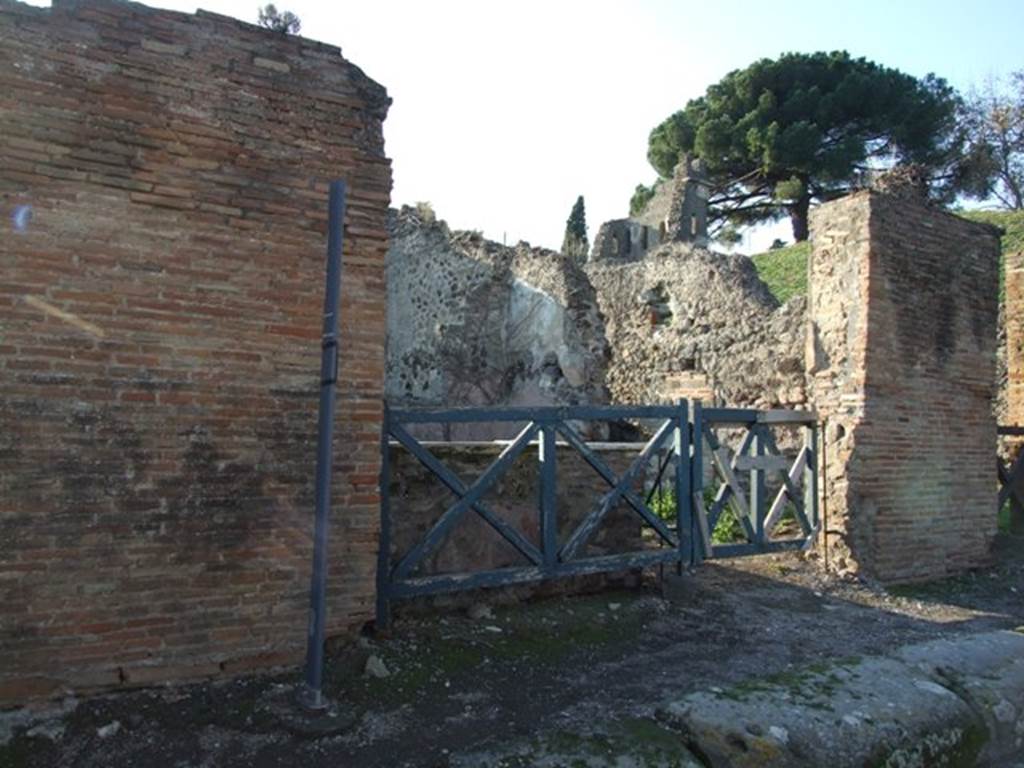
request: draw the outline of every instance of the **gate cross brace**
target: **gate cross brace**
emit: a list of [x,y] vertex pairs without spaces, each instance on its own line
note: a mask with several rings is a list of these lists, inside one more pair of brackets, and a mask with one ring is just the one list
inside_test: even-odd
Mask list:
[[[804,503],[798,488],[810,454],[808,447],[803,446],[788,472],[783,470],[778,472],[783,484],[772,505],[765,522],[765,530],[770,531],[777,524],[783,513],[785,498],[789,498],[794,507],[798,521],[805,536],[810,535],[812,528]],[[764,436],[767,449],[773,456],[781,456],[773,435],[767,429]]]
[[748,541],[755,541],[755,535],[748,506],[735,472],[735,462],[749,450],[755,436],[754,428],[749,427],[740,447],[730,463],[727,454],[727,450],[722,446],[709,425],[705,425],[703,429],[711,451],[715,467],[724,484],[720,487],[709,514],[708,527],[711,532],[715,529],[722,511],[726,503],[731,502]]
[[575,437],[575,448],[583,457],[612,487],[597,507],[586,516],[559,552],[559,559],[564,562],[572,559],[586,543],[619,498],[624,497],[637,512],[670,544],[676,546],[673,538],[668,530],[632,492],[629,488],[639,472],[649,461],[651,456],[671,434],[674,422],[668,419],[658,430],[624,474],[618,479],[578,438],[566,425],[559,425],[559,430],[572,445]]
[[997,509],[1002,509],[1007,500],[1012,496],[1018,504],[1024,505],[1024,499],[1022,499],[1015,482],[1019,473],[1024,469],[1024,450],[1022,450],[1017,457],[1008,471],[1001,461],[997,461],[999,479],[1002,486],[999,492]]
[[451,529],[469,508],[477,505],[480,499],[526,448],[537,431],[537,424],[531,421],[462,496],[457,503],[445,511],[423,539],[405,555],[395,567],[394,576],[396,580],[406,578],[417,565],[439,547]]
[[[460,499],[465,497],[469,489],[452,471],[431,453],[420,445],[403,427],[397,424],[391,424],[391,434],[405,447],[453,493]],[[472,505],[472,509],[484,519],[492,528],[525,557],[536,565],[541,564],[542,556],[538,549],[521,534],[491,510],[482,502],[478,501]]]

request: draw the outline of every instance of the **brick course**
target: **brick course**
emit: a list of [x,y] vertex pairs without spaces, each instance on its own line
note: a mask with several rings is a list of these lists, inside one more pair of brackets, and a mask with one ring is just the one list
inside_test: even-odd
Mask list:
[[859,569],[887,582],[934,579],[985,563],[996,527],[995,426],[994,412],[999,244],[997,230],[931,208],[922,202],[866,191],[820,207],[812,216],[809,311],[811,323],[807,354],[810,391],[815,407],[830,421],[826,434],[830,527],[841,532],[829,540],[840,569]]
[[[0,0],[0,229],[0,641],[0,705],[63,691],[203,676],[294,660],[302,651],[306,629],[328,180],[344,176],[350,187],[344,258],[339,396],[328,630],[344,632],[372,616],[378,525],[379,438],[384,359],[386,218],[392,179],[381,132],[389,101],[384,90],[327,44],[274,34],[214,13],[187,15],[114,0],[58,1],[48,10]],[[30,205],[31,217],[13,215]]]

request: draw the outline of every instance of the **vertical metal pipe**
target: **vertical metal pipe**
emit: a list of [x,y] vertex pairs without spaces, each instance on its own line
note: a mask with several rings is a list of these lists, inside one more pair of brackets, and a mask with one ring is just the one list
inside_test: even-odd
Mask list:
[[342,258],[342,246],[346,196],[344,181],[337,180],[330,183],[326,279],[323,321],[317,459],[316,469],[314,549],[311,582],[305,685],[300,695],[300,702],[309,709],[325,709],[328,703],[322,693],[326,609],[327,542],[331,484],[333,425],[338,367],[338,335]]

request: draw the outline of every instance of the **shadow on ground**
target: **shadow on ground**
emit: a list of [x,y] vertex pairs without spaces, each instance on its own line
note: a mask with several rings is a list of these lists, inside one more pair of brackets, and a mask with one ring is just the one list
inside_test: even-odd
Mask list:
[[[688,692],[786,672],[803,666],[881,653],[911,642],[1024,625],[1024,541],[1006,539],[997,546],[998,561],[991,569],[944,582],[886,592],[824,575],[817,565],[792,554],[707,564],[696,572],[686,598],[672,602],[662,599],[656,578],[633,590],[547,599],[445,615],[400,613],[390,637],[365,638],[331,653],[327,674],[327,693],[342,705],[339,717],[320,730],[302,727],[288,714],[298,673],[255,676],[224,682],[118,694],[85,701],[64,716],[21,728],[0,751],[0,766],[255,766],[441,766],[464,764],[459,755],[501,752],[505,745],[533,740],[539,748],[589,739],[596,753],[633,755],[637,765],[676,765],[677,742],[650,716],[661,702]],[[370,655],[383,662],[388,677],[376,678],[363,673]],[[593,734],[592,723],[616,723],[614,733]],[[498,765],[537,764],[510,760]]]

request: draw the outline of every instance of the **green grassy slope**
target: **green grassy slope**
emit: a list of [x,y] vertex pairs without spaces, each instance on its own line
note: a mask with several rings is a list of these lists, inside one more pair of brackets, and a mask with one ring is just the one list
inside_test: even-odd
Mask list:
[[[806,263],[810,253],[809,243],[801,243],[751,256],[759,276],[779,301],[784,302],[795,295],[806,295],[807,287]],[[1005,232],[1002,238],[1002,254],[1024,250],[1024,211],[969,211],[958,214],[972,221],[989,223],[1003,228]],[[1000,289],[1003,281],[1001,272]]]
[[807,261],[810,254],[810,243],[805,242],[751,256],[759,277],[767,286],[778,301],[782,303],[794,296],[807,294]]

